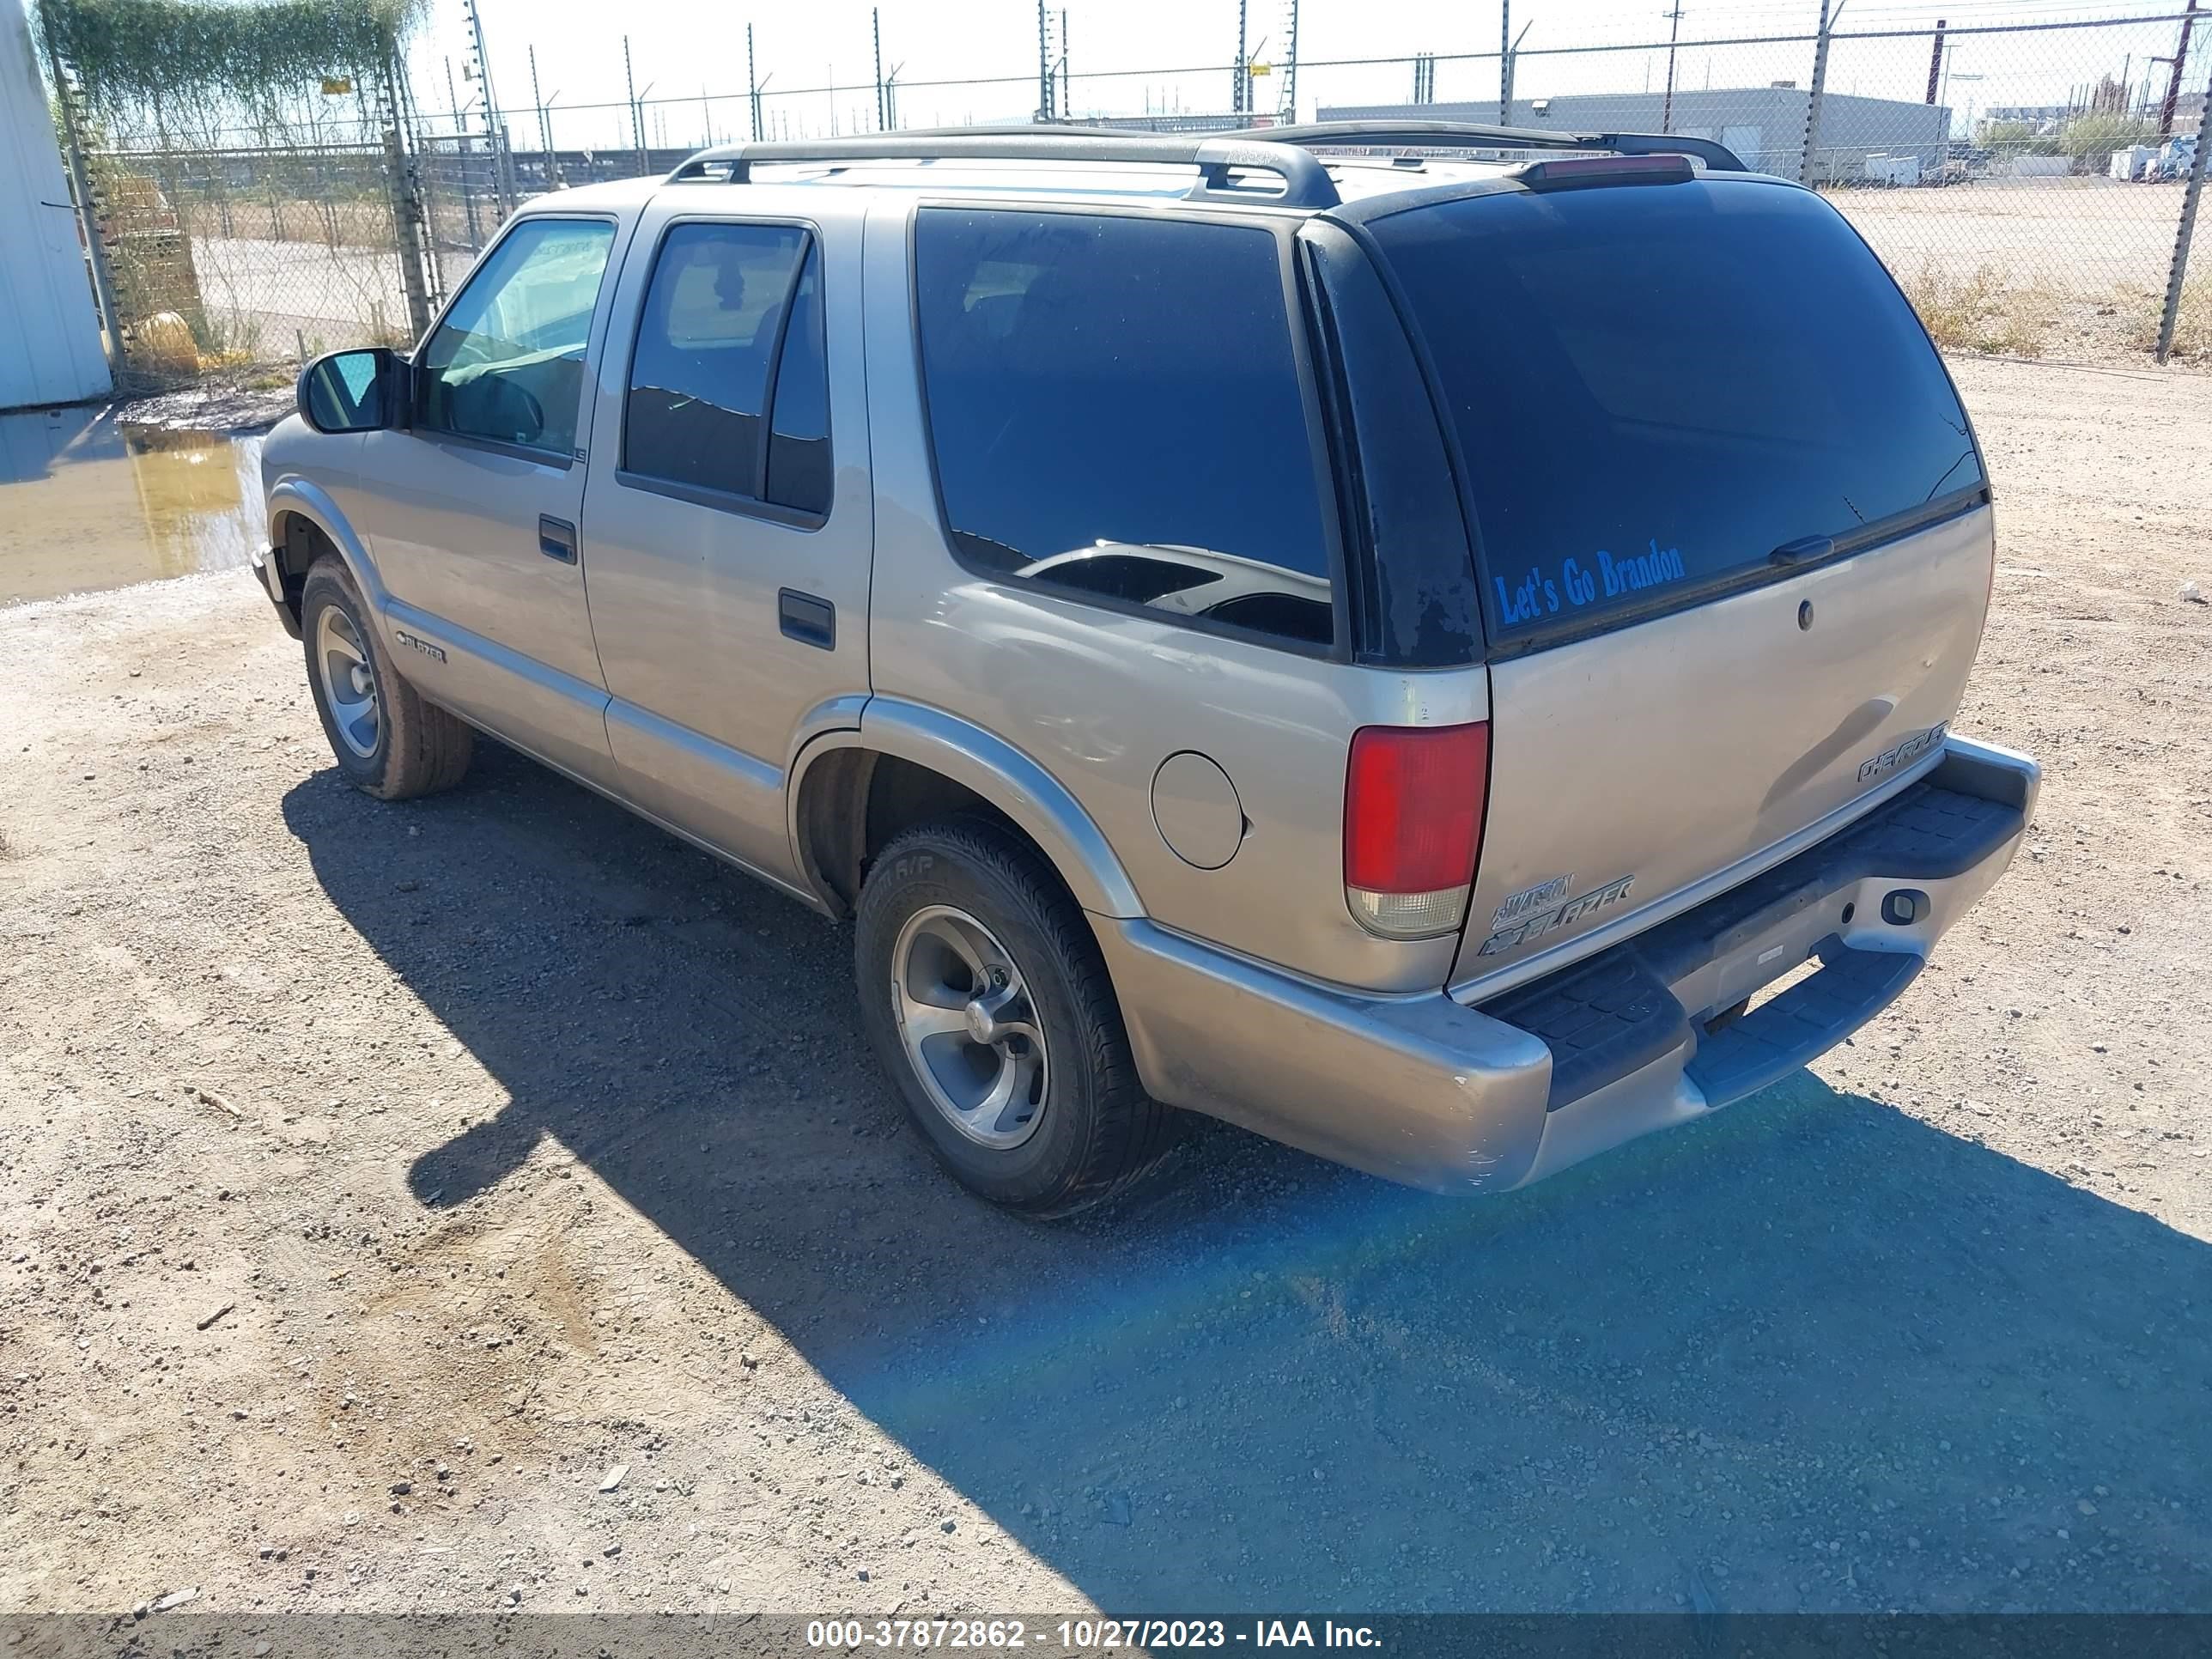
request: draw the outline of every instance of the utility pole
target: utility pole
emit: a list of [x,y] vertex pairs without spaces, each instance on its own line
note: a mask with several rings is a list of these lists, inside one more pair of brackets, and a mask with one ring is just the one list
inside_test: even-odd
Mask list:
[[476,78],[483,106],[484,125],[487,135],[495,134],[496,126],[496,105],[485,46],[483,32],[477,0],[464,0],[470,33],[471,48],[475,62]]
[[1247,49],[1249,0],[1237,0],[1237,42],[1232,90],[1232,112],[1240,114],[1248,113],[1249,109],[1249,80]]
[[1924,102],[1930,106],[1937,105],[1944,58],[1946,19],[1940,17],[1936,20]]
[[641,114],[639,108],[631,58],[629,38],[626,33],[623,37],[626,85],[633,125],[634,137],[640,160],[640,177],[647,171],[645,137]]
[[1297,117],[1297,79],[1298,49],[1299,0],[1290,0],[1288,35],[1284,94],[1281,112],[1286,120],[1295,123]]
[[1072,66],[1066,12],[1064,9],[1060,11],[1060,95],[1059,107],[1064,118],[1073,120]]
[[877,131],[880,133],[889,129],[881,48],[880,8],[872,8],[872,23],[876,99]]
[[[1511,106],[1513,102],[1515,73],[1520,46],[1533,24],[1532,21],[1525,23],[1518,35],[1513,37],[1509,45],[1502,42],[1501,65],[1501,110],[1500,125],[1511,125]],[[1432,79],[1431,90],[1433,96]]]
[[1662,134],[1671,134],[1672,100],[1675,84],[1676,60],[1676,46],[1683,9],[1680,0],[1677,0],[1674,8],[1668,15],[1671,22],[1665,94],[1662,106]]
[[502,216],[512,211],[517,204],[512,166],[489,68],[483,26],[477,0],[465,0],[477,83],[482,100],[484,130],[491,153],[494,186]]
[[2198,210],[2206,176],[2208,152],[2212,152],[2212,143],[2208,143],[2207,127],[2212,127],[2212,76],[2207,76],[2203,111],[2185,192],[2154,355],[2157,362],[2164,364],[2171,350],[2186,276],[2194,224]]
[[538,114],[541,144],[541,168],[549,188],[555,181],[556,170],[552,157],[552,147],[549,111],[541,92],[534,47],[533,42],[527,47],[533,103]]
[[753,27],[750,21],[746,27],[750,116],[752,139],[758,143],[763,137],[761,96],[755,61]]
[[1035,119],[1040,123],[1050,123],[1055,119],[1054,78],[1050,57],[1049,27],[1046,0],[1037,0],[1037,26],[1039,85],[1037,111]]
[[1799,182],[1808,189],[1814,185],[1816,146],[1820,130],[1832,28],[1842,10],[1842,0],[1831,8],[1830,0],[1820,0],[1820,12],[1808,95],[1806,125],[1801,152]]
[[1501,22],[1500,87],[1498,122],[1500,125],[1511,125],[1511,54],[1510,39],[1510,0],[1501,0]]
[[[2195,16],[2198,8],[2197,0],[2188,0],[2175,54],[2170,58],[2153,58],[2152,63],[2167,62],[2171,65],[2169,86],[2160,108],[2158,136],[2162,141],[2172,137]],[[2207,126],[2212,126],[2212,111],[2207,111],[2200,121],[2200,151],[2203,146],[2203,131]]]

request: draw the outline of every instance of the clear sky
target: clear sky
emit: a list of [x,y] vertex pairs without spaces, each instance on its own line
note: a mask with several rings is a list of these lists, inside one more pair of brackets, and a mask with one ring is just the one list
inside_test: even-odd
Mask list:
[[[794,0],[758,7],[735,0],[479,0],[495,89],[517,144],[538,143],[530,54],[534,47],[538,93],[555,107],[551,136],[561,147],[624,148],[635,141],[626,104],[625,33],[635,89],[647,99],[647,141],[665,147],[746,136],[746,23],[751,22],[769,127],[780,137],[873,129],[875,64],[868,0]],[[1522,98],[1663,86],[1670,4],[1680,6],[1678,86],[1725,88],[1810,79],[1808,44],[1705,46],[1703,41],[1812,33],[1820,0],[1509,0],[1515,33],[1526,30],[1515,89]],[[2173,51],[2174,25],[2142,23],[2084,31],[1973,35],[1959,30],[2080,18],[2163,17],[2180,11],[2176,0],[1842,0],[1840,33],[1928,30],[1940,16],[1954,26],[1943,97],[1959,118],[1990,105],[2054,103],[2109,75],[2156,100],[2167,73],[2148,60]],[[1056,60],[1063,15],[1074,84],[1063,114],[1134,114],[1152,109],[1226,112],[1237,37],[1237,0],[1053,0],[1048,15]],[[1318,104],[1404,100],[1413,90],[1409,64],[1360,65],[1340,61],[1438,52],[1434,94],[1442,100],[1497,98],[1501,0],[1301,0],[1297,112],[1310,119]],[[1037,15],[1035,0],[882,0],[883,64],[902,82],[896,113],[902,125],[1027,118],[1037,106]],[[418,107],[441,115],[452,101],[475,110],[464,0],[426,0],[430,10],[410,62]],[[1830,89],[1918,100],[1924,94],[1931,43],[1925,38],[1842,41],[1832,59]],[[1255,82],[1257,110],[1279,106],[1291,0],[1249,0],[1249,44],[1277,72]],[[2185,86],[2199,91],[2212,62],[2212,16],[2199,26]],[[1569,47],[1653,43],[1656,50],[1577,54]],[[1465,52],[1492,54],[1481,62],[1448,61]]]

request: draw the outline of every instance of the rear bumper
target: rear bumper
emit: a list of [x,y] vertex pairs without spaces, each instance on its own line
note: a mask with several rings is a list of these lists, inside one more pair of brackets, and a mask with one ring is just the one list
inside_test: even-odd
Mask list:
[[[1314,986],[1139,921],[1099,921],[1099,931],[1146,1086],[1157,1097],[1397,1182],[1454,1194],[1522,1186],[1647,1132],[1692,1119],[1756,1091],[1832,1048],[1886,1008],[1917,975],[1936,942],[2008,866],[2033,811],[2040,773],[2027,757],[1952,736],[1932,771],[1871,814],[1760,876],[1637,937],[1477,1008],[1443,995],[1372,999]],[[1814,957],[1820,967],[1739,1018],[1717,1018]]]

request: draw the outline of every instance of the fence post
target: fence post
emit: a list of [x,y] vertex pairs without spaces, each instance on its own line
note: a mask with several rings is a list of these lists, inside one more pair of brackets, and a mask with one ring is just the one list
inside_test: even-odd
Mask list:
[[2162,365],[2170,355],[2183,295],[2195,220],[2201,199],[2206,173],[2208,149],[2212,149],[2212,76],[2208,76],[2205,106],[2180,214],[2160,326],[2154,360]]
[[104,324],[103,349],[112,373],[122,365],[124,356],[120,315],[77,120],[74,91],[67,69],[58,63],[54,65],[57,95],[63,122],[69,171],[81,230],[86,246],[96,304]]
[[1799,178],[1800,184],[1809,188],[1814,185],[1814,154],[1819,133],[1832,35],[1832,18],[1829,0],[1821,0],[1820,20],[1809,88],[1807,117]]
[[423,216],[411,165],[404,151],[398,126],[386,127],[384,137],[402,277],[408,308],[411,337],[418,342],[428,332],[430,313],[422,252]]

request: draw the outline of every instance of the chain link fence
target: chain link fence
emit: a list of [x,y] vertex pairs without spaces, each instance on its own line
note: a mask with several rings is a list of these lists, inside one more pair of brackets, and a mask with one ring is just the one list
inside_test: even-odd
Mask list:
[[1798,179],[1826,193],[1885,259],[1948,348],[2121,362],[2170,346],[2183,359],[2212,363],[2212,273],[2185,280],[2188,223],[2203,177],[2197,135],[2212,83],[2212,18],[2176,10],[2119,21],[1524,46],[1514,51],[1071,73],[1062,40],[1032,76],[747,88],[739,93],[607,104],[425,111],[405,81],[356,94],[356,118],[278,135],[221,134],[212,145],[107,149],[84,143],[71,160],[91,197],[110,309],[136,364],[280,362],[348,343],[410,340],[514,207],[535,195],[614,179],[663,174],[705,143],[1049,118],[1155,130],[1225,131],[1289,119],[1437,118],[1556,130],[1656,131],[1717,139],[1756,169]]
[[[198,362],[240,365],[287,360],[356,341],[406,342],[410,337],[387,155],[383,145],[333,143],[244,149],[97,152],[88,162],[115,297],[131,359],[155,372],[177,362],[188,349]],[[189,339],[178,336],[168,319],[180,322]]]

